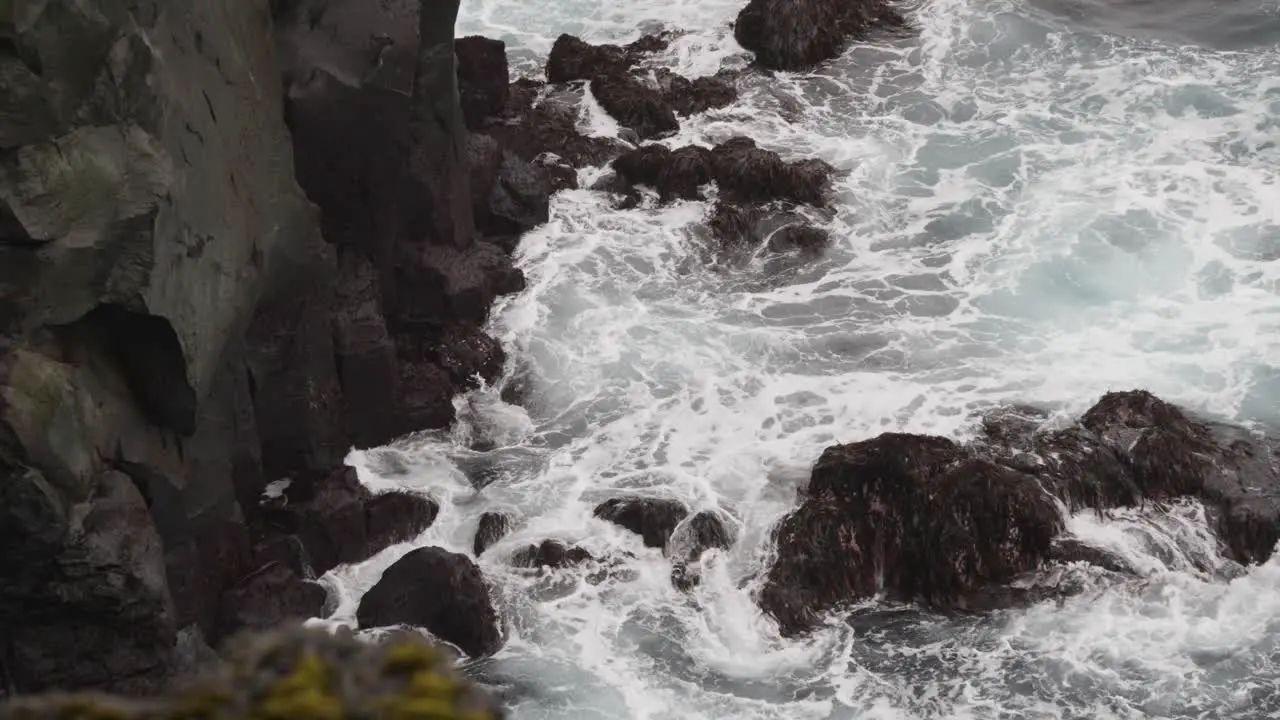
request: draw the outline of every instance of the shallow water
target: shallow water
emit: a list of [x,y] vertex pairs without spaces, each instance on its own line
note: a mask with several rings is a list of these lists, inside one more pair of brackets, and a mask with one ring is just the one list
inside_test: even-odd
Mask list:
[[[1280,561],[1242,570],[1223,560],[1195,504],[1070,519],[1073,533],[1125,556],[1143,578],[1122,580],[1083,566],[1042,580],[1087,588],[1069,600],[980,617],[944,617],[876,601],[803,640],[783,640],[752,601],[772,524],[795,505],[795,492],[823,447],[892,430],[967,435],[977,413],[1004,402],[1033,403],[1073,416],[1109,390],[1142,387],[1212,417],[1280,427],[1280,148],[1280,34],[1275,6],[1258,3],[1113,3],[1052,0],[934,0],[909,6],[918,34],[864,44],[813,73],[747,77],[741,102],[686,122],[674,144],[714,142],[741,133],[789,157],[818,156],[840,168],[831,252],[817,263],[762,257],[743,267],[709,263],[695,231],[705,203],[616,212],[596,193],[572,190],[553,198],[553,220],[525,238],[519,251],[530,289],[496,307],[492,327],[512,356],[502,384],[459,399],[461,423],[451,434],[427,434],[352,457],[369,485],[429,491],[443,506],[439,519],[421,538],[327,577],[344,598],[334,621],[351,620],[360,593],[414,543],[468,552],[480,512],[503,508],[521,517],[515,532],[479,559],[509,622],[506,648],[470,670],[505,696],[515,718],[1280,718]],[[557,33],[573,32],[591,41],[626,41],[661,23],[689,31],[654,61],[693,76],[744,63],[728,27],[741,0],[658,0],[627,4],[562,0],[551,5],[479,0],[465,4],[458,31],[504,38],[516,72],[535,74]],[[703,584],[689,597],[670,588],[670,563],[635,537],[589,516],[595,503],[620,492],[650,492],[729,512],[740,526],[734,549],[704,557]],[[536,578],[506,565],[511,551],[548,537],[581,544],[597,555],[632,551],[631,573],[593,586],[577,571]],[[606,134],[613,125],[589,107],[583,125]]]

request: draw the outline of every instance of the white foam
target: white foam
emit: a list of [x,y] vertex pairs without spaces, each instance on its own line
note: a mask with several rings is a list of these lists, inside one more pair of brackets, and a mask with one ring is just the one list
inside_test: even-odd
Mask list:
[[[1092,590],[1080,598],[980,619],[940,619],[873,602],[856,630],[837,622],[805,639],[783,639],[754,603],[773,523],[795,504],[795,490],[824,446],[892,430],[963,435],[978,411],[1002,402],[1029,402],[1076,414],[1106,390],[1140,387],[1226,419],[1280,424],[1280,205],[1275,204],[1280,57],[1274,50],[1229,54],[1079,33],[1012,0],[934,0],[912,4],[919,37],[860,47],[812,74],[746,75],[739,104],[685,121],[675,143],[709,144],[742,133],[789,157],[819,156],[841,169],[830,256],[805,266],[759,258],[746,268],[712,265],[695,234],[706,203],[618,211],[586,189],[556,195],[550,222],[524,238],[519,252],[529,289],[497,304],[491,329],[510,351],[510,381],[523,385],[523,409],[500,401],[501,384],[459,400],[459,427],[397,443],[398,475],[372,452],[352,455],[364,480],[378,488],[426,491],[442,504],[440,516],[422,537],[329,576],[343,593],[335,622],[351,622],[360,593],[410,547],[430,543],[468,554],[479,514],[494,509],[517,512],[518,528],[479,559],[509,622],[507,646],[480,677],[507,686],[516,718],[1041,718],[1236,717],[1280,677],[1271,655],[1280,570],[1275,561],[1230,581],[1201,508],[1195,505],[1071,518],[1072,532],[1127,559],[1144,577],[1134,582],[1081,574]],[[688,30],[652,62],[696,75],[743,63],[728,26],[742,0],[664,0],[627,4],[563,0],[552,5],[480,0],[464,4],[458,30],[507,40],[515,73],[536,73],[558,32],[576,33],[591,41],[629,41],[649,19]],[[705,559],[701,585],[688,597],[671,589],[669,561],[631,535],[590,516],[594,504],[616,493],[661,492],[699,508],[722,508],[743,523],[736,547]],[[540,578],[508,566],[511,551],[549,537],[580,544],[598,556],[623,557],[632,574],[590,585],[586,569]],[[616,134],[616,125],[588,101],[582,123],[594,134]]]

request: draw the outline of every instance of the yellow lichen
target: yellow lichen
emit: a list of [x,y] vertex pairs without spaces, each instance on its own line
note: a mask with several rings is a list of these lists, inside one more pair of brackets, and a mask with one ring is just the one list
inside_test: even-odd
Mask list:
[[233,645],[229,660],[192,684],[183,683],[189,690],[153,700],[120,700],[104,695],[54,696],[21,698],[11,706],[0,705],[0,720],[491,720],[498,716],[492,701],[454,671],[448,653],[412,633],[403,633],[375,644],[364,643],[351,634],[338,636],[298,627],[241,637]]
[[343,704],[330,687],[330,671],[322,659],[313,653],[307,653],[300,658],[290,674],[278,682],[260,702],[255,714],[262,720],[340,720],[344,717]]
[[406,642],[402,641],[390,646],[383,661],[383,671],[389,674],[396,675],[404,674],[408,675],[439,666],[441,659],[440,652],[435,648],[424,643]]

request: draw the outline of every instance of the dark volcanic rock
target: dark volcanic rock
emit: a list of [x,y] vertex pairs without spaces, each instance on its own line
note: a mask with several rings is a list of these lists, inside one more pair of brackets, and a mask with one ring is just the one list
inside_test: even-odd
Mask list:
[[141,495],[126,475],[111,471],[101,477],[80,528],[71,531],[70,539],[55,559],[1,556],[6,584],[0,597],[0,617],[5,619],[8,654],[5,664],[11,685],[31,691],[46,689],[108,684],[163,671],[175,642],[175,625],[166,582],[163,547]]
[[623,126],[634,130],[640,139],[649,139],[675,133],[680,127],[673,108],[660,91],[631,76],[622,74],[594,76],[591,83],[591,92],[602,108]]
[[851,40],[863,37],[876,28],[900,28],[906,21],[886,0],[751,0],[740,13],[734,25],[735,37],[739,44],[756,54],[756,62],[765,67],[780,70],[802,70],[839,55]]
[[601,75],[623,75],[646,55],[667,48],[668,41],[664,36],[656,35],[645,36],[625,46],[609,45],[591,45],[572,35],[562,34],[554,43],[547,62],[546,71],[548,80],[553,83],[559,83],[577,80],[590,80]]
[[488,655],[497,651],[502,643],[498,617],[491,601],[488,587],[480,571],[469,558],[434,547],[414,549],[388,568],[378,582],[364,595],[356,614],[361,629],[405,624],[424,628],[437,637],[457,646],[470,657]]
[[583,136],[577,129],[577,108],[560,98],[550,97],[539,98],[543,84],[523,78],[511,84],[505,122],[490,124],[485,131],[499,141],[502,146],[526,161],[536,162],[548,154],[571,167],[599,166],[625,151],[627,146],[615,139]]
[[820,159],[784,162],[777,153],[759,148],[751,138],[739,136],[722,142],[712,150],[714,176],[720,189],[722,198],[731,201],[758,203],[781,200],[817,206],[824,204],[835,169]]
[[376,269],[366,257],[350,248],[341,248],[339,252],[339,271],[332,315],[332,330],[337,374],[341,385],[346,424],[352,445],[364,448],[375,446],[398,434],[393,414],[386,410],[399,404],[400,380],[395,344],[386,327]]
[[613,498],[600,504],[594,510],[594,516],[613,523],[642,536],[646,546],[656,548],[665,547],[674,530],[689,513],[687,507],[681,502],[671,499],[640,497]]
[[474,553],[477,557],[481,555],[490,547],[499,541],[511,530],[512,524],[511,517],[505,513],[493,512],[485,512],[479,519],[473,546]]
[[652,144],[642,146],[623,155],[614,161],[613,167],[620,177],[632,184],[650,185],[657,189],[663,202],[679,199],[695,200],[701,198],[700,188],[712,180],[711,151],[705,148],[694,146],[684,146],[673,151],[664,146]]
[[663,97],[679,115],[687,116],[728,106],[738,99],[737,89],[729,75],[721,75],[697,78],[692,80],[663,68],[655,70],[655,77]]
[[548,539],[537,545],[530,545],[516,552],[512,557],[511,563],[517,567],[538,568],[546,567],[559,568],[577,565],[594,560],[593,556],[583,548],[576,546],[567,546],[558,541]]
[[305,547],[313,572],[320,575],[340,564],[364,560],[390,545],[410,539],[427,528],[437,515],[439,507],[424,497],[407,493],[389,493],[373,496],[360,484],[354,468],[346,467],[336,471],[295,478],[281,498],[264,503],[264,520],[275,532],[297,536]]
[[302,578],[289,567],[281,563],[271,563],[256,571],[237,586],[227,591],[222,598],[222,620],[220,624],[223,637],[245,629],[264,630],[274,628],[290,620],[304,620],[322,615],[328,593],[323,586]]
[[434,502],[418,494],[400,491],[391,491],[372,496],[365,503],[365,514],[367,533],[367,545],[369,554],[373,554],[391,545],[411,540],[431,526],[440,510]]
[[504,42],[479,36],[470,36],[455,40],[459,94],[463,113],[468,129],[477,130],[482,128],[486,119],[501,115],[507,103],[509,89],[509,72]]
[[1233,559],[1243,564],[1262,562],[1271,556],[1280,533],[1280,443],[1240,428],[1204,422],[1144,391],[1109,392],[1073,426],[1060,430],[1040,430],[1043,417],[1013,409],[990,414],[984,421],[984,439],[966,448],[941,438],[888,434],[860,443],[829,448],[816,465],[802,505],[777,528],[778,555],[760,600],[788,634],[806,629],[823,612],[849,600],[881,591],[948,607],[988,608],[1080,589],[1071,587],[1025,592],[1006,586],[1014,577],[1049,561],[1085,561],[1115,572],[1134,572],[1123,560],[1072,538],[1056,537],[1062,528],[1054,495],[1071,509],[1115,507],[1184,496],[1195,496],[1211,507],[1218,531]]
[[[613,167],[621,177],[633,184],[645,184],[657,188],[663,202],[678,198],[698,199],[702,185],[714,180],[719,187],[723,207],[732,204],[754,205],[775,201],[824,206],[835,169],[821,160],[783,161],[777,153],[759,148],[749,137],[734,137],[710,149],[687,145],[674,151],[662,145],[645,145],[625,153],[614,161]],[[748,229],[763,217],[756,210],[741,208],[742,218],[734,221],[738,226],[718,235],[756,236],[755,245],[766,237]],[[810,247],[825,244],[812,231],[802,236],[793,237],[791,244],[780,240],[779,251],[791,245]]]
[[1062,524],[1055,504],[1033,477],[968,455],[963,448],[943,438],[887,433],[869,441],[827,448],[815,466],[802,506],[784,519],[776,531],[778,558],[770,569],[760,602],[788,635],[801,631],[837,605],[884,590],[902,598],[920,598],[939,606],[966,607],[968,597],[988,586],[1003,584],[1043,563]]

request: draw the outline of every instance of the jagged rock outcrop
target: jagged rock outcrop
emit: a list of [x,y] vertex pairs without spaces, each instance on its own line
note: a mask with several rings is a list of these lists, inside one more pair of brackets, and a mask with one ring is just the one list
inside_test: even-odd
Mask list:
[[470,657],[495,653],[502,645],[501,624],[492,603],[486,581],[477,566],[468,557],[435,547],[413,549],[389,567],[378,582],[364,595],[357,612],[357,619],[361,628],[407,625],[426,629],[436,637],[455,645]]
[[776,528],[778,554],[761,594],[761,603],[788,635],[802,631],[840,604],[881,592],[944,607],[984,606],[1018,597],[1003,588],[1010,581],[1049,562],[1083,560],[1123,573],[1125,565],[1102,552],[1089,552],[1063,538],[1059,502],[1070,508],[1107,508],[1181,496],[1196,496],[1215,510],[1218,531],[1235,560],[1246,564],[1266,561],[1280,538],[1280,442],[1251,434],[1243,428],[1204,422],[1144,391],[1108,393],[1070,429],[1043,432],[1026,412],[999,412],[986,418],[984,438],[964,446],[940,437],[893,434],[827,449],[815,466],[801,505]]
[[[177,637],[216,642],[243,625],[258,626],[313,611],[322,599],[314,576],[414,536],[432,521],[438,508],[425,498],[407,494],[369,495],[342,461],[351,446],[374,446],[407,431],[450,424],[453,394],[499,373],[505,356],[481,330],[494,296],[524,287],[509,256],[518,234],[544,220],[549,184],[505,146],[484,191],[472,194],[465,119],[505,103],[505,63],[492,43],[471,41],[474,72],[459,73],[452,30],[458,2],[428,3],[327,0],[140,3],[51,1],[0,9],[0,248],[0,660],[8,692],[91,686],[141,691],[178,668]],[[289,481],[282,497],[263,499],[269,482]]]
[[735,38],[744,48],[753,52],[759,65],[776,70],[802,70],[839,55],[850,41],[864,37],[875,29],[896,29],[905,26],[904,17],[887,0],[751,0],[737,17],[734,27]]

